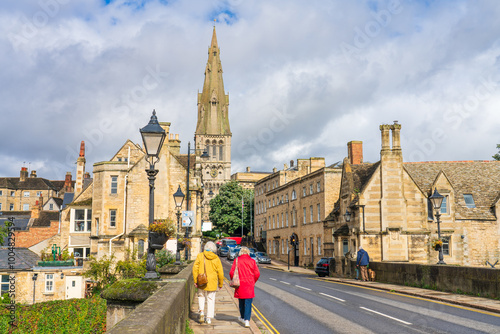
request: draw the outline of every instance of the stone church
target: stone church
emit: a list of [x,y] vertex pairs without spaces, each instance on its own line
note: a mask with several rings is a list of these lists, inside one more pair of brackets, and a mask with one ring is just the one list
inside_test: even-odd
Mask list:
[[[74,200],[65,211],[64,224],[61,233],[62,246],[84,258],[92,255],[99,258],[105,255],[114,254],[120,260],[127,250],[134,251],[140,256],[147,253],[149,200],[149,181],[145,171],[149,166],[145,158],[146,153],[142,145],[126,140],[122,147],[117,150],[110,160],[95,163],[93,167],[93,180],[85,185],[75,196]],[[160,172],[156,175],[154,209],[155,219],[171,218],[177,221],[175,203],[173,197],[179,186],[186,196],[189,183],[189,202],[185,199],[181,210],[190,210],[195,212],[195,225],[191,229],[192,242],[191,257],[195,257],[201,249],[201,229],[203,217],[207,217],[209,209],[208,204],[209,200],[218,193],[219,187],[230,179],[231,163],[231,134],[228,117],[228,96],[224,91],[221,62],[215,27],[214,26],[211,44],[208,50],[208,59],[205,71],[205,79],[202,92],[198,94],[198,108],[194,147],[189,154],[180,154],[181,142],[178,135],[170,132],[171,123],[159,121],[160,126],[165,130],[167,136],[160,151],[160,158],[155,167]],[[78,170],[85,170],[85,158],[83,154],[77,162]],[[169,240],[166,246],[171,250],[175,250],[175,240]],[[205,150],[210,157],[200,157]],[[184,236],[184,228],[179,232]],[[161,111],[157,114],[162,117]]]

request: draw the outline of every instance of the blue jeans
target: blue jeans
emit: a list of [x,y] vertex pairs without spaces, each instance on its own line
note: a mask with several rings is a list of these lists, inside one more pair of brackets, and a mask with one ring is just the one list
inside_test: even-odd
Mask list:
[[239,299],[239,303],[240,315],[244,320],[250,320],[252,307],[253,298],[248,298],[250,299]]

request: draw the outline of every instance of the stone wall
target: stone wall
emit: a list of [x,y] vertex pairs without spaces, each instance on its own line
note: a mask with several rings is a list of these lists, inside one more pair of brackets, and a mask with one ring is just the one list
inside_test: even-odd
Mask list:
[[167,284],[141,304],[113,327],[107,331],[108,333],[125,334],[135,334],[139,333],[143,334],[164,333],[184,333],[186,321],[189,317],[189,313],[195,290],[192,272],[192,263],[182,271],[171,279],[167,279]]
[[[435,289],[440,291],[457,292],[492,298],[496,298],[500,297],[500,269],[473,267],[450,266],[444,265],[432,265],[401,263],[375,262],[370,262],[369,267],[376,272],[376,281]],[[355,261],[351,261],[351,272],[355,274]]]

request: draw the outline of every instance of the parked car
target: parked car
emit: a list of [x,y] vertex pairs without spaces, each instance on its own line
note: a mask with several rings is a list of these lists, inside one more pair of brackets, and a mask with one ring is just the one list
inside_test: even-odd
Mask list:
[[239,255],[240,247],[230,247],[227,255],[227,259],[231,261],[235,259]]
[[225,257],[227,256],[229,251],[229,247],[227,246],[221,246],[220,248],[219,246],[218,252],[218,256],[221,257]]
[[332,257],[323,257],[325,258],[321,258],[316,265],[315,269],[315,273],[320,277],[328,276],[329,274],[329,270],[330,260],[332,260],[332,264],[334,265],[335,263],[335,259]]
[[265,253],[261,252],[255,252],[257,260],[258,263],[271,264],[271,260],[269,256]]
[[229,245],[237,246],[237,241],[236,241],[232,239],[222,239],[221,242],[221,246],[231,246]]
[[249,256],[255,261],[257,262],[255,263],[258,263],[257,258],[255,254],[255,253],[250,252]]
[[257,249],[253,248],[249,248],[250,253],[256,253],[257,251]]

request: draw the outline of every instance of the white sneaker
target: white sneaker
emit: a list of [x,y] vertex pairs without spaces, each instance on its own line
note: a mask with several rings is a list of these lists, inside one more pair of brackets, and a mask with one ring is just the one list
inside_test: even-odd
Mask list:
[[245,320],[244,322],[244,326],[246,327],[250,327],[250,325],[249,320]]
[[211,319],[210,318],[206,318],[206,322],[207,324],[211,324]]
[[239,323],[240,321],[243,325],[245,321],[243,318],[239,317],[238,319]]

